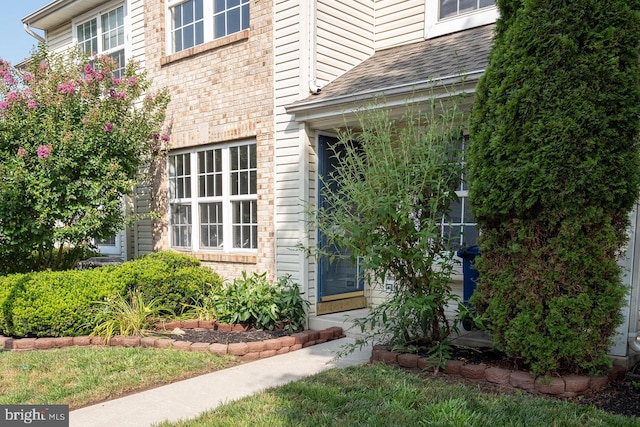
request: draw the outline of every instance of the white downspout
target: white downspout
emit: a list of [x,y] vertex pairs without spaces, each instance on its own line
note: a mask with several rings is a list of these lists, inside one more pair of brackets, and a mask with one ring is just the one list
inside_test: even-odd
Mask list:
[[316,60],[317,26],[317,0],[312,0],[309,9],[309,33],[308,66],[308,71],[309,91],[315,95],[320,93],[321,89],[316,82]]
[[630,350],[635,352],[640,353],[640,344],[637,339],[638,337],[638,315],[640,308],[639,304],[640,300],[639,296],[640,290],[640,238],[638,237],[640,221],[640,205],[636,205],[636,212],[637,210],[634,238],[634,259],[632,265],[632,278],[630,300],[629,326],[628,341],[628,346]]
[[39,42],[43,43],[47,40],[41,36],[34,32],[31,28],[27,23],[23,23],[23,26],[26,32],[33,37],[39,41]]

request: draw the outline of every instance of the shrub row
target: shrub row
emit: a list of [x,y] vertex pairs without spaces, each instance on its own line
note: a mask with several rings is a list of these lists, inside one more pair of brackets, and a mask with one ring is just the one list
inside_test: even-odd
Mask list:
[[186,305],[197,304],[205,293],[222,285],[221,277],[194,258],[168,251],[148,255],[139,259],[117,266],[81,271],[44,272],[12,275],[0,277],[0,334],[17,337],[38,336],[73,336],[86,335],[93,331],[98,301],[102,301],[115,294],[124,296],[133,291],[138,291],[149,300],[155,298],[159,304],[176,313],[180,313]]

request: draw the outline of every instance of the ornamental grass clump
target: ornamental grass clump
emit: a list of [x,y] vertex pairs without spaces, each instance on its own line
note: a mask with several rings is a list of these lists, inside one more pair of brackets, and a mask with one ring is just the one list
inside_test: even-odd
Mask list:
[[470,198],[481,232],[479,242],[483,256],[478,258],[479,283],[472,301],[491,331],[496,347],[527,364],[535,374],[558,372],[591,373],[606,370],[611,363],[606,354],[620,319],[625,290],[617,260],[627,241],[628,215],[637,200],[640,181],[640,161],[638,140],[640,109],[640,2],[587,0],[579,2],[498,0],[500,15],[489,65],[478,86],[471,119],[471,141],[468,158]]

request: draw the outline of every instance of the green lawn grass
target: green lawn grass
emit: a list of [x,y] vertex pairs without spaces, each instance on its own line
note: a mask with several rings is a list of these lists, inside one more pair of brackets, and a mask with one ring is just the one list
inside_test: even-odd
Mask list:
[[0,404],[67,404],[73,409],[134,392],[235,365],[235,361],[229,357],[222,357],[206,352],[190,352],[167,349],[104,347],[70,347],[43,351],[9,352],[0,352]]
[[432,380],[381,365],[375,365],[331,370],[306,379],[266,391],[220,407],[216,410],[208,412],[196,419],[177,423],[162,423],[162,427],[173,426],[185,427],[204,426],[271,426],[342,426],[346,427],[363,426],[396,426],[400,427],[419,426],[480,426],[484,427],[505,426],[577,426],[640,426],[640,419],[609,414],[593,408],[551,399],[544,399],[521,395],[509,396],[483,394],[471,388],[460,385],[451,385]]

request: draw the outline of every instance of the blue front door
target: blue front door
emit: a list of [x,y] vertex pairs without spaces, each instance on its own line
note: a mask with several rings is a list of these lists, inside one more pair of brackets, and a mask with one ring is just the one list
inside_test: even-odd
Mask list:
[[[318,247],[340,256],[331,258],[327,255],[321,257],[318,266],[318,275],[319,291],[318,302],[320,307],[324,302],[324,312],[341,311],[346,309],[361,308],[365,306],[364,293],[364,283],[358,267],[358,263],[353,261],[348,257],[349,253],[337,246],[327,247],[327,238],[320,232],[318,236]],[[322,136],[319,139],[319,174],[323,177],[328,177],[337,166],[337,161],[335,157],[335,144],[339,141],[335,138]],[[327,209],[323,196],[324,182],[319,179],[318,194],[319,205]],[[353,301],[355,297],[359,301]],[[349,299],[349,302],[341,301]]]

